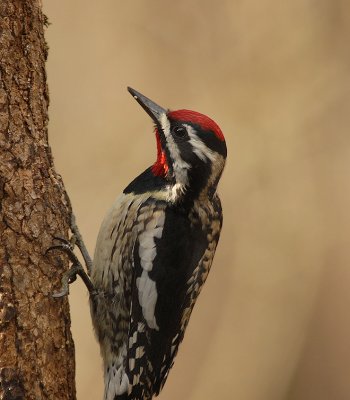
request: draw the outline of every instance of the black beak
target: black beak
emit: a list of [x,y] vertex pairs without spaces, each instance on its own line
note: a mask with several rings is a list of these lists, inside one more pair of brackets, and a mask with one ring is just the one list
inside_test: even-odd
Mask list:
[[129,92],[142,107],[159,127],[161,127],[161,118],[165,113],[166,115],[168,110],[167,110],[161,107],[145,96],[133,89],[129,87],[127,88]]

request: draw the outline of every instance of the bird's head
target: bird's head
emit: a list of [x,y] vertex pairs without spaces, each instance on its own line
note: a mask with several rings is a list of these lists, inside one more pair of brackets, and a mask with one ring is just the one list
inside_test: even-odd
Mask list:
[[157,144],[157,159],[152,168],[152,173],[165,179],[176,188],[176,196],[180,197],[189,194],[196,197],[201,195],[210,196],[214,194],[225,164],[227,150],[224,136],[219,126],[210,118],[200,113],[184,109],[173,111],[163,108],[132,88],[127,89],[154,121]]

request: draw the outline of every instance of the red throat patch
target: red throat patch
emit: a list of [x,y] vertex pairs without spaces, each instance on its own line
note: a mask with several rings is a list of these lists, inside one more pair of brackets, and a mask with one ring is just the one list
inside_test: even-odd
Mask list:
[[152,167],[152,171],[155,176],[165,177],[169,169],[167,162],[165,153],[162,148],[159,133],[157,128],[155,131],[156,135],[157,147],[157,159],[155,163],[154,163]]

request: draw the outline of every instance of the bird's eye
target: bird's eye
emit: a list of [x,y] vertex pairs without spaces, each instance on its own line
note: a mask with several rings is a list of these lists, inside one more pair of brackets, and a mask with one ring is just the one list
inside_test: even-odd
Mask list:
[[185,127],[181,126],[177,126],[173,128],[173,132],[175,136],[179,138],[183,138],[185,137],[187,132]]

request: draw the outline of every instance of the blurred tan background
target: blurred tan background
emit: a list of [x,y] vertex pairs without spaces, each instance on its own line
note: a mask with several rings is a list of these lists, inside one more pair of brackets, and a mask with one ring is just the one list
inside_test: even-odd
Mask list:
[[[48,77],[51,97],[49,134],[57,168],[71,197],[81,230],[92,254],[100,222],[114,199],[131,180],[155,160],[156,149],[150,119],[126,91],[128,84],[166,107],[194,109],[209,115],[219,123],[227,138],[229,157],[220,188],[224,209],[224,228],[212,271],[196,307],[184,342],[160,399],[219,400],[350,400],[350,194],[349,183],[350,132],[350,3],[346,0],[243,1],[239,0],[121,1],[45,0],[44,9],[51,23],[46,35],[49,44]],[[71,287],[70,301],[76,350],[78,399],[102,399],[101,359],[91,327],[86,290],[80,282]]]

